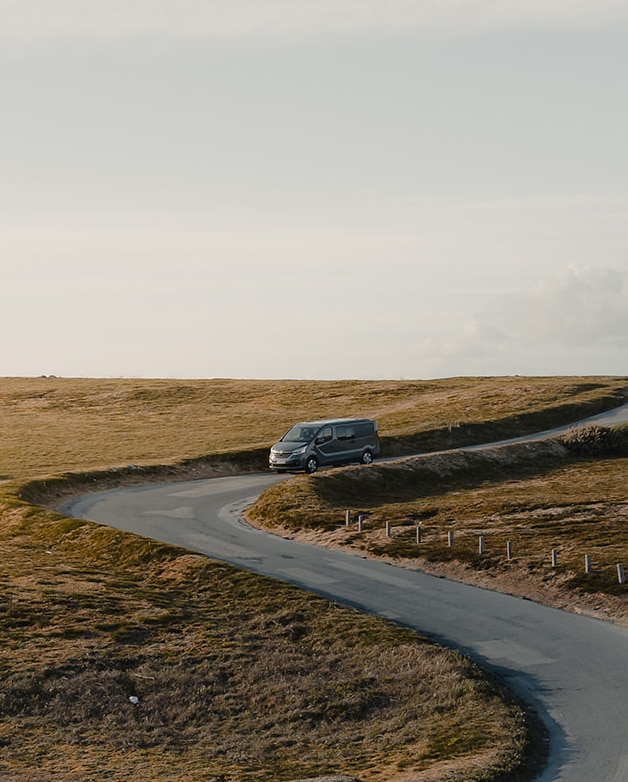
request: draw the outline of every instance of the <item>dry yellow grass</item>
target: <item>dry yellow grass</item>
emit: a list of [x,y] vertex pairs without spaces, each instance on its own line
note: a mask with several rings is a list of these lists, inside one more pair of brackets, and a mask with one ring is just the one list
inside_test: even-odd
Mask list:
[[0,515],[0,625],[3,647],[0,690],[0,776],[12,782],[71,782],[95,779],[278,781],[334,772],[352,773],[369,782],[446,774],[453,780],[507,779],[520,772],[530,745],[526,715],[466,661],[406,631],[270,581],[116,531],[66,519],[18,500],[21,487],[35,478],[135,464],[162,464],[206,455],[203,470],[212,469],[212,454],[249,450],[252,465],[293,420],[334,415],[368,415],[378,418],[384,446],[393,451],[445,437],[472,440],[514,426],[533,428],[541,421],[567,420],[574,405],[588,412],[616,403],[622,383],[614,378],[458,379],[429,382],[376,382],[73,380],[56,378],[0,379]]
[[46,378],[0,378],[0,477],[28,479],[52,473],[129,464],[161,463],[230,450],[268,448],[294,421],[331,416],[367,416],[377,418],[385,450],[410,452],[422,436],[427,449],[431,440],[481,442],[499,434],[535,431],[557,422],[567,423],[581,411],[594,411],[618,405],[625,378],[464,378],[430,381],[360,381],[116,380]]

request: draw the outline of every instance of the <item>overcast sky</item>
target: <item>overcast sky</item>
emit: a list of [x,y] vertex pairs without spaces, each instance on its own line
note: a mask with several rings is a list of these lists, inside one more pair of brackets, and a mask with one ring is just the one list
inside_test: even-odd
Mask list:
[[627,374],[628,368],[628,3],[622,0],[49,0],[0,0],[0,85],[2,120],[0,195],[0,374],[112,377],[425,378],[461,375]]

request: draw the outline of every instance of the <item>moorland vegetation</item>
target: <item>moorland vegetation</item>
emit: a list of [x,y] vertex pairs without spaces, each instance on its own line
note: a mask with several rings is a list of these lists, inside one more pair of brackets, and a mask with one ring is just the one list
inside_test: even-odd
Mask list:
[[[481,442],[549,428],[622,403],[626,378],[464,378],[435,381],[377,381],[97,380],[42,377],[0,379],[0,626],[3,648],[0,688],[0,776],[12,782],[145,779],[279,782],[340,772],[371,782],[399,779],[518,780],[541,758],[534,719],[498,685],[459,655],[432,645],[419,635],[283,585],[168,546],[88,522],[65,518],[54,510],[61,497],[99,488],[158,480],[186,479],[265,469],[268,446],[295,420],[341,415],[372,416],[379,420],[384,454],[401,455]],[[315,510],[315,535],[337,535],[337,512],[349,504],[367,514],[366,532],[340,544],[361,546],[370,556],[404,557],[474,572],[490,570],[490,555],[478,565],[465,551],[463,525],[489,532],[503,543],[505,517],[545,545],[574,523],[564,489],[574,477],[591,492],[577,506],[589,515],[579,529],[610,534],[608,505],[590,518],[602,498],[625,508],[625,456],[573,455],[566,457],[540,453],[536,466],[497,464],[491,473],[475,464],[451,470],[427,492],[412,458],[366,492],[359,468],[344,468],[290,481],[292,495],[267,493],[253,511],[259,522],[295,527],[289,509],[300,502]],[[572,593],[611,593],[606,580],[577,583],[565,569],[562,580]],[[413,552],[408,520],[424,519],[427,548]],[[436,530],[445,529],[455,517],[457,546],[444,557]],[[543,527],[542,503],[563,509],[552,516],[549,538]],[[385,540],[374,528],[386,518],[395,522],[395,536]],[[623,556],[624,542],[612,552],[611,560]]]

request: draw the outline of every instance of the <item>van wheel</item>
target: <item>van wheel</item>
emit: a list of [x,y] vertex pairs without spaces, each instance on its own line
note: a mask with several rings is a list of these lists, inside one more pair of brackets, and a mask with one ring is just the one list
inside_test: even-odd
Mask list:
[[367,465],[372,463],[373,461],[373,457],[371,452],[367,450],[362,455],[361,459],[361,463]]
[[316,472],[318,468],[318,460],[313,455],[307,459],[305,466],[305,473],[312,474]]

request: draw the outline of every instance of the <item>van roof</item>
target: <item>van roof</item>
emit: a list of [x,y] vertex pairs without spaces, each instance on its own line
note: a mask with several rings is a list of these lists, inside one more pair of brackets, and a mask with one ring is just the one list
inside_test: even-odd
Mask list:
[[301,425],[318,426],[343,424],[347,423],[368,422],[374,422],[374,419],[362,418],[339,418],[337,419],[328,419],[308,421],[299,422],[297,425]]

